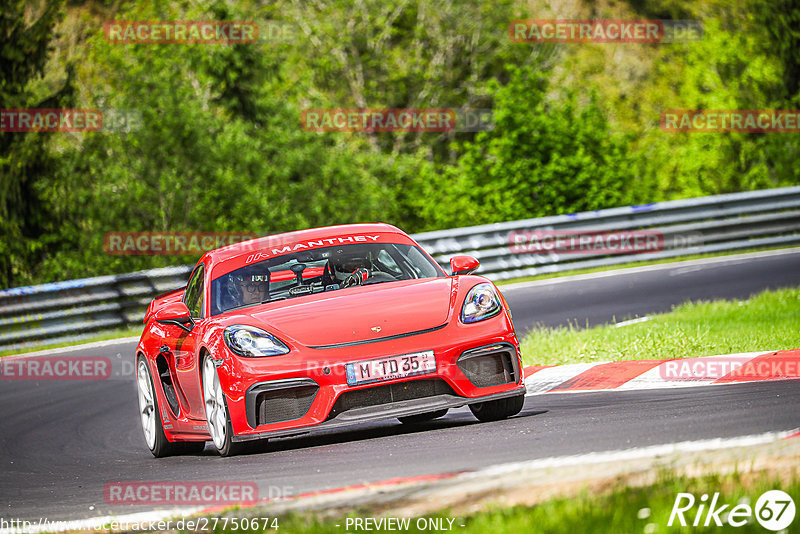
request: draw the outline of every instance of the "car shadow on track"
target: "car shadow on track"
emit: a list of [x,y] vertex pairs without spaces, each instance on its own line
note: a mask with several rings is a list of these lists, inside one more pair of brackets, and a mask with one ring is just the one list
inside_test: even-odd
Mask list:
[[[478,421],[467,411],[453,412],[442,418],[415,424],[403,424],[395,419],[355,426],[351,429],[311,431],[305,434],[250,442],[239,455],[245,455],[288,451],[391,437],[427,433],[439,430],[445,430],[461,428],[476,425],[499,425],[546,413],[545,409],[527,410],[523,409],[520,414],[501,421],[482,423]],[[207,446],[201,455],[217,455],[212,446]]]

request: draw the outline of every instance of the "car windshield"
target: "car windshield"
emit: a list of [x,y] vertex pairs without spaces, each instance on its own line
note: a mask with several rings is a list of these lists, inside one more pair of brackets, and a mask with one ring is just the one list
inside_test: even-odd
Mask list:
[[442,270],[416,246],[403,244],[379,243],[366,243],[332,246],[282,255],[243,267],[213,280],[211,284],[211,314],[216,315],[235,308],[323,292],[338,290],[359,285],[367,285],[405,280],[445,276]]

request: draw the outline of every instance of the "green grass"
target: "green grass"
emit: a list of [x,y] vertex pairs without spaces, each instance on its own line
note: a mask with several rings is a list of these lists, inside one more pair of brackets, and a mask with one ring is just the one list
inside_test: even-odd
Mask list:
[[[535,507],[516,507],[479,514],[469,520],[464,533],[481,532],[506,533],[536,532],[547,533],[618,533],[709,532],[727,531],[731,526],[691,527],[698,508],[697,503],[690,514],[683,515],[689,520],[688,530],[675,522],[672,527],[667,526],[677,494],[683,492],[694,493],[698,501],[702,494],[712,495],[720,490],[719,506],[730,502],[729,511],[740,499],[749,498],[753,507],[759,495],[765,491],[773,489],[782,489],[795,496],[800,488],[800,482],[796,478],[789,487],[783,487],[780,482],[765,479],[747,489],[743,488],[740,480],[737,476],[725,477],[713,476],[700,479],[690,479],[669,476],[652,486],[640,488],[620,487],[606,496],[597,496],[585,493],[577,498],[552,500]],[[754,519],[753,523],[734,529],[738,532],[766,532]]]
[[576,326],[553,328],[539,328],[524,337],[521,348],[525,364],[557,364],[606,361],[692,357],[754,351],[800,348],[800,287],[763,293],[743,301],[718,301],[689,303],[678,306],[668,313],[651,315],[649,321],[618,327],[612,324],[581,330]]
[[141,326],[105,331],[94,336],[83,339],[51,344],[44,344],[24,348],[4,350],[0,351],[0,357],[5,356],[58,348],[68,347],[82,344],[127,337],[141,336],[143,329],[143,325]]
[[678,257],[643,261],[637,261],[611,266],[577,269],[553,273],[544,273],[532,276],[522,277],[495,282],[498,286],[530,281],[556,278],[614,270],[638,267],[673,263],[692,260],[736,255],[774,250],[791,250],[798,247],[767,247],[765,248],[757,248],[734,251],[690,255]]
[[[773,475],[744,476],[739,474],[723,475],[709,475],[699,478],[689,478],[664,472],[654,484],[641,487],[628,487],[620,484],[608,491],[598,494],[585,491],[576,496],[551,499],[535,506],[496,507],[464,517],[454,516],[446,510],[425,518],[440,518],[446,526],[449,518],[453,520],[451,533],[460,534],[508,534],[537,533],[560,534],[593,533],[638,534],[683,532],[702,533],[721,532],[760,533],[768,532],[752,516],[747,525],[735,528],[728,525],[703,527],[706,515],[701,515],[700,527],[691,526],[699,507],[701,495],[719,493],[717,508],[729,503],[728,511],[739,503],[749,502],[749,507],[754,507],[759,496],[767,490],[779,489],[796,498],[800,493],[800,480],[796,475],[781,481]],[[279,518],[277,533],[305,534],[341,534],[347,532],[364,532],[347,526],[345,517],[321,519],[309,514],[293,514]],[[695,506],[684,514],[688,527],[681,527],[676,519],[671,527],[667,526],[677,495],[684,492],[694,494],[696,501]],[[356,518],[377,517],[367,510],[351,512],[347,517]],[[411,518],[409,529],[394,532],[431,532],[416,527],[418,518]],[[220,529],[215,532],[240,533],[244,530]],[[787,532],[800,523],[800,517],[796,517]],[[258,529],[243,532],[262,532]],[[241,516],[243,510],[234,513]],[[709,508],[706,503],[703,513]],[[376,532],[389,532],[382,529]]]

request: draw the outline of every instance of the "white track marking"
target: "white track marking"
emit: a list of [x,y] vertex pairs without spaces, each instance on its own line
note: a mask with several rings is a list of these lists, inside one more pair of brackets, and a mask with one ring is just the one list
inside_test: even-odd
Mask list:
[[140,336],[130,337],[112,339],[76,345],[64,347],[45,349],[38,351],[24,353],[13,355],[4,356],[1,358],[7,358],[11,357],[18,358],[50,355],[61,352],[71,352],[88,349],[105,347],[118,344],[131,343],[131,342],[138,343]]
[[[620,386],[615,390],[633,390],[688,387],[709,385],[745,364],[756,357],[772,351],[755,352],[674,360],[665,362]],[[684,376],[679,379],[673,376],[677,369],[678,373],[683,370],[688,370],[692,376]],[[667,366],[679,366],[671,368]]]
[[770,443],[787,438],[799,432],[800,428],[790,430],[729,438],[717,438],[658,445],[639,448],[589,453],[580,455],[554,457],[502,464],[471,472],[460,475],[455,478],[486,478],[495,477],[503,474],[518,472],[523,469],[540,469],[587,465],[592,466],[602,462],[618,462],[646,458],[651,458],[681,452],[691,452],[706,451],[751,446]]
[[555,387],[595,366],[600,365],[600,362],[596,363],[583,363],[562,365],[546,368],[538,371],[525,379],[527,390],[527,395],[546,392]]
[[616,323],[614,326],[617,328],[623,327],[644,322],[649,321],[651,317],[645,316],[641,317]]
[[[624,391],[692,387],[712,385],[728,385],[728,382],[719,384],[715,382],[755,358],[775,351],[766,350],[764,351],[667,360],[615,388],[606,388],[571,390],[567,389],[557,391],[557,393],[578,393],[594,391]],[[599,362],[562,365],[542,369],[525,377],[526,395],[547,393],[584,372],[596,366],[611,363],[625,363],[623,362]],[[744,382],[729,382],[731,384]]]

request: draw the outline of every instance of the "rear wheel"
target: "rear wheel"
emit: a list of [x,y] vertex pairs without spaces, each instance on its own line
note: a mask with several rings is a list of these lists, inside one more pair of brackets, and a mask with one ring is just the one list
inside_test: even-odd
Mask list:
[[233,433],[224,393],[221,386],[215,364],[210,354],[206,354],[203,361],[202,376],[204,403],[209,432],[215,447],[221,456],[230,456],[240,453],[244,448],[241,443],[232,442]]
[[469,407],[475,417],[480,421],[485,422],[501,420],[519,413],[524,405],[525,396],[523,394],[517,396],[479,403],[469,405]]
[[432,420],[438,418],[442,417],[448,413],[448,409],[443,409],[432,412],[402,417],[398,417],[399,421],[404,424],[415,424],[424,422]]
[[188,453],[199,453],[205,448],[205,442],[169,442],[165,435],[161,418],[160,411],[152,377],[146,359],[142,354],[137,357],[137,389],[140,419],[146,443],[152,454],[157,457]]

